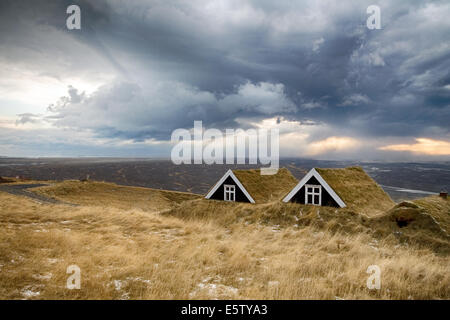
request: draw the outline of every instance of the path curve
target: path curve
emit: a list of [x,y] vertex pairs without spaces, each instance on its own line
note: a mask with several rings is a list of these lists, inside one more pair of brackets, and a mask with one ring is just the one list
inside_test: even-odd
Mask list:
[[58,200],[45,196],[38,194],[28,190],[27,189],[44,186],[46,186],[49,184],[40,184],[34,183],[36,184],[4,184],[0,185],[0,190],[14,195],[23,196],[30,198],[41,203],[52,204],[64,204],[74,206],[78,205]]

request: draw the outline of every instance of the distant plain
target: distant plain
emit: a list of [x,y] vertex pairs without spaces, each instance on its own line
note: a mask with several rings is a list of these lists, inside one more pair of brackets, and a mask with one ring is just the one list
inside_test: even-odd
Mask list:
[[[91,180],[113,182],[122,185],[146,187],[203,194],[223,175],[228,168],[238,169],[245,169],[258,167],[254,165],[175,165],[169,160],[137,158],[0,158],[0,176],[14,177],[18,176],[35,180],[63,180],[85,178],[88,174]],[[379,162],[334,161],[308,160],[304,159],[282,159],[279,167],[287,167],[297,179],[301,179],[308,170],[313,167],[333,168],[360,165],[377,183],[381,185],[394,201],[398,202],[404,199],[417,199],[450,188],[450,162],[427,162],[413,163]]]

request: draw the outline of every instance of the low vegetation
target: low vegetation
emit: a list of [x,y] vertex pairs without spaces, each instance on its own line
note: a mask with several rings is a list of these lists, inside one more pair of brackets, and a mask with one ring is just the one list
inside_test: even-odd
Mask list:
[[[450,299],[448,224],[450,220],[450,201],[435,197],[400,204],[381,214],[370,216],[347,209],[323,208],[276,202],[256,205],[203,200],[191,194],[117,186],[113,184],[90,182],[68,181],[40,188],[36,191],[63,201],[80,204],[76,207],[62,204],[40,204],[29,199],[0,192],[0,299],[277,299]],[[81,290],[66,289],[67,267],[74,264],[81,268]],[[366,287],[369,265],[378,265],[381,270],[381,290],[371,290]]]

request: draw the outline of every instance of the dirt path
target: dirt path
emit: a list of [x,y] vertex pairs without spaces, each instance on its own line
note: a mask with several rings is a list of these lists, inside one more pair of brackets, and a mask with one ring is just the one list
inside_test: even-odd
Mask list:
[[65,202],[48,197],[38,194],[26,189],[44,186],[48,184],[4,184],[0,186],[0,190],[14,195],[23,196],[30,198],[41,203],[60,204],[64,204],[73,206],[77,206],[77,205]]

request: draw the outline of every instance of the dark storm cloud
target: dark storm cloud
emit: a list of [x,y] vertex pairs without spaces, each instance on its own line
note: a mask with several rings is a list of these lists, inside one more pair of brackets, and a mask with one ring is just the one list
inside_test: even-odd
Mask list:
[[[382,30],[367,30],[366,25],[366,9],[374,1],[295,1],[291,2],[251,1],[228,2],[184,1],[2,1],[0,13],[0,38],[3,42],[3,58],[10,62],[33,61],[36,57],[30,53],[16,56],[17,48],[31,46],[40,56],[44,69],[59,76],[73,72],[113,72],[115,79],[91,94],[83,96],[73,88],[51,107],[47,119],[53,119],[55,126],[94,130],[99,136],[141,140],[150,138],[168,139],[172,130],[181,127],[192,127],[194,120],[203,120],[206,125],[220,128],[237,126],[241,118],[261,119],[277,116],[292,120],[311,120],[329,125],[335,131],[358,137],[397,136],[426,136],[438,138],[449,134],[450,112],[450,44],[449,3],[445,1],[393,1],[381,1]],[[65,8],[72,3],[80,5],[82,12],[82,31],[65,31]],[[60,38],[53,39],[30,29],[41,25],[58,30]],[[45,40],[42,47],[28,40],[36,33]],[[101,58],[89,57],[83,46],[94,50]],[[55,57],[68,64],[69,68],[57,67]],[[68,42],[65,46],[56,43],[58,52],[52,48],[53,41]],[[82,45],[72,47],[71,40],[75,40]]]

